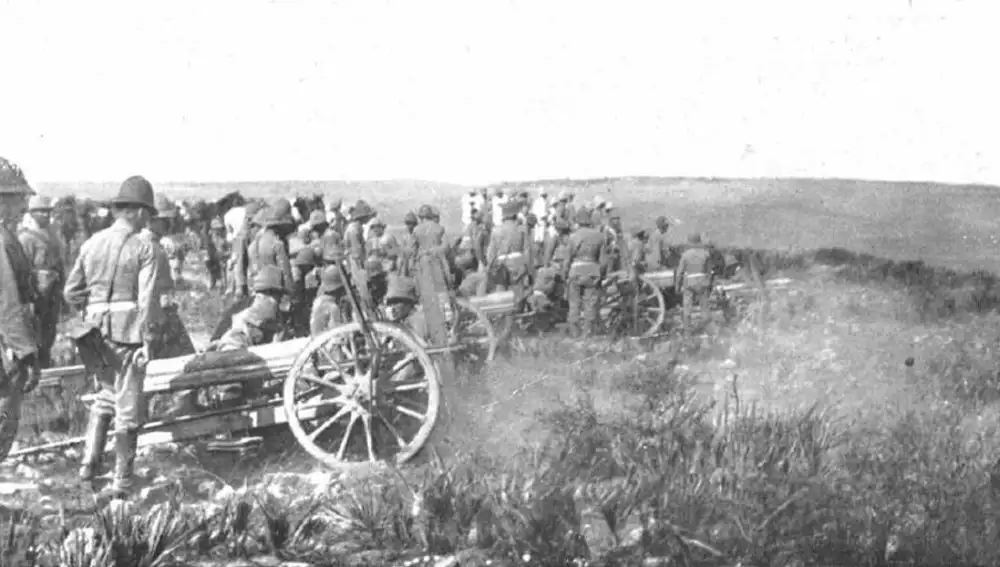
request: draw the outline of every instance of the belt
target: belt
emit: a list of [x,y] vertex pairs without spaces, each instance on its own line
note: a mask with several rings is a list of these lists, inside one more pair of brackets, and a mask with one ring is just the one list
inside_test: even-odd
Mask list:
[[508,254],[498,255],[496,259],[498,261],[502,261],[510,259],[518,259],[524,256],[522,252],[513,252]]
[[114,301],[112,302],[106,302],[92,303],[87,305],[86,312],[89,315],[93,315],[107,313],[119,313],[131,311],[137,309],[137,302],[133,301]]

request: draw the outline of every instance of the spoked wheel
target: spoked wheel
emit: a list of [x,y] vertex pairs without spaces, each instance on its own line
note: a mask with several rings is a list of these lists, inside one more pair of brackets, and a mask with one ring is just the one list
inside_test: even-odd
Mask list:
[[466,299],[458,298],[455,302],[458,311],[453,314],[449,326],[449,344],[460,347],[455,353],[456,361],[473,367],[477,367],[493,360],[496,354],[498,342],[491,322],[484,312],[479,309]]
[[370,322],[377,347],[373,350],[367,343],[360,325],[352,323],[330,330],[309,342],[294,362],[285,381],[283,407],[291,429],[297,440],[310,455],[331,467],[361,462],[388,461],[401,464],[412,458],[428,440],[437,418],[440,404],[440,387],[437,369],[420,341],[400,326],[384,322]]
[[[640,277],[637,289],[633,290],[634,283],[627,277],[619,276],[610,280],[602,296],[599,309],[600,323],[603,331],[608,334],[641,337],[654,336],[662,327],[666,317],[666,302],[662,291],[650,280]],[[633,321],[633,294],[637,295]]]

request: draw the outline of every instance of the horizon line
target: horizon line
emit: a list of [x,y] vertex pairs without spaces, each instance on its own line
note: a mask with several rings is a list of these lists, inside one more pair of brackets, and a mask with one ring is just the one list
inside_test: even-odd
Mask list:
[[[860,177],[820,176],[723,176],[701,175],[623,175],[621,176],[541,178],[535,179],[508,180],[486,183],[466,183],[410,178],[368,179],[270,179],[252,180],[244,179],[217,181],[174,180],[156,181],[153,185],[191,185],[254,184],[335,183],[351,184],[406,183],[419,183],[441,185],[450,185],[466,188],[516,186],[522,185],[556,183],[578,183],[593,184],[640,180],[693,180],[716,181],[847,181],[873,183],[912,184],[931,184],[953,186],[970,186],[1000,189],[1000,184],[981,182],[943,181],[924,179],[887,179]],[[68,184],[103,184],[117,185],[122,181],[100,180],[40,180],[28,183],[43,185]]]

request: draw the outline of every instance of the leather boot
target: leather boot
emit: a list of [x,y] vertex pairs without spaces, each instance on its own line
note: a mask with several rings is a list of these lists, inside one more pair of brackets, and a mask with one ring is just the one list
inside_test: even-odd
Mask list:
[[111,485],[99,494],[99,500],[104,501],[115,499],[127,499],[136,484],[134,473],[134,463],[136,456],[138,437],[138,430],[128,430],[126,431],[116,431],[114,435],[116,459],[113,481]]
[[85,449],[78,477],[82,482],[92,482],[101,467],[109,428],[111,423],[112,415],[91,411],[85,435]]

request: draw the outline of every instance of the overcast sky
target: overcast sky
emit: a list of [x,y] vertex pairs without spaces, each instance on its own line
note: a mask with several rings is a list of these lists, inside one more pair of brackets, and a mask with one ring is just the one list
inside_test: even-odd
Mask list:
[[160,0],[0,0],[0,154],[22,165],[31,180],[118,180],[138,172],[156,181],[411,178],[469,183],[538,178],[634,175],[826,176],[1000,183],[1000,83],[997,79],[999,2],[991,0],[899,0],[613,0],[360,0],[356,1]]

